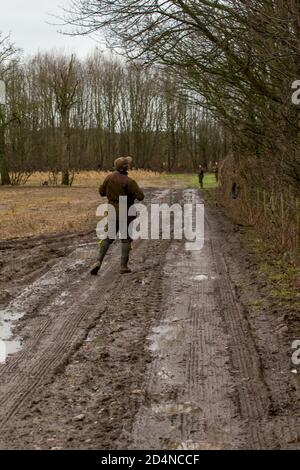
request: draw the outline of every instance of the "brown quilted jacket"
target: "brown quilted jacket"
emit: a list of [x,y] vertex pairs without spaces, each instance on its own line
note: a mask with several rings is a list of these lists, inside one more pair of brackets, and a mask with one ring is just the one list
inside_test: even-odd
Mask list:
[[119,206],[119,196],[127,196],[127,202],[128,208],[135,204],[135,200],[142,201],[145,197],[143,192],[135,181],[129,177],[127,173],[122,171],[115,171],[107,177],[99,189],[99,192],[102,197],[107,197],[109,203],[113,205],[117,210]]

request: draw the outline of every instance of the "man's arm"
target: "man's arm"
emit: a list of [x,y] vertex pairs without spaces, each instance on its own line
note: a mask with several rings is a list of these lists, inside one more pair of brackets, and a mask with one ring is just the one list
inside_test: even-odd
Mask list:
[[137,181],[131,180],[128,188],[130,193],[130,195],[132,195],[134,199],[136,199],[139,201],[143,201],[145,197],[144,193],[136,182]]
[[99,192],[100,196],[104,197],[106,196],[106,192],[108,177],[106,177],[106,178],[102,184],[101,184],[99,188]]

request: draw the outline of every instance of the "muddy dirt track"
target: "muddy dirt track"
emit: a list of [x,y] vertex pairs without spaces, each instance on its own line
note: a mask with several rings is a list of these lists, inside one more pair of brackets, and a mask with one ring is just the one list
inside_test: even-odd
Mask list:
[[[88,268],[95,255],[95,231],[72,235],[68,234],[0,243],[0,322],[2,334],[11,353],[5,365],[0,365],[0,449],[237,449],[300,449],[300,389],[298,376],[291,373],[290,344],[295,338],[285,320],[285,312],[274,313],[271,308],[258,309],[259,301],[265,297],[265,286],[257,276],[253,260],[241,245],[238,229],[227,220],[218,209],[206,207],[206,239],[203,251],[186,252],[184,243],[179,241],[136,241],[131,260],[133,273],[127,276],[119,275],[119,243],[113,246],[98,278],[90,278]],[[147,191],[147,202],[183,202],[191,197],[200,199],[196,191],[166,190]]]

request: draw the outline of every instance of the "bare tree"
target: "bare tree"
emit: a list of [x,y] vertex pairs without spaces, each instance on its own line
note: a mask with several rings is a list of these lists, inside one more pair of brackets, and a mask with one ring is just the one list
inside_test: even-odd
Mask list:
[[[10,184],[10,179],[9,175],[8,166],[5,153],[5,131],[9,123],[6,118],[5,106],[0,104],[0,184],[5,185]],[[0,32],[0,80],[5,80],[8,71],[10,66],[10,61],[15,54],[16,54],[16,50],[14,46],[11,42],[9,36],[5,36]]]
[[61,161],[62,177],[62,185],[70,185],[70,179],[69,175],[71,162],[71,143],[70,120],[70,114],[76,102],[76,93],[79,83],[79,79],[77,73],[75,57],[73,56],[68,60],[62,56],[52,57],[52,73],[51,82],[54,92],[57,109],[59,113],[63,144],[62,149]]
[[161,2],[137,0],[100,0],[96,2],[89,0],[73,1],[67,21],[77,27],[77,32],[86,33],[103,29],[110,45],[122,48],[131,59],[141,58],[149,63],[160,63],[168,67],[169,74],[173,73],[185,88],[197,96],[199,106],[208,109],[231,134],[236,151],[240,155],[252,153],[257,158],[272,159],[283,180],[295,185],[299,184],[300,167],[299,154],[299,110],[291,106],[291,84],[299,75],[299,29],[300,21],[299,0],[253,0],[238,0],[225,2],[210,0],[173,0]]

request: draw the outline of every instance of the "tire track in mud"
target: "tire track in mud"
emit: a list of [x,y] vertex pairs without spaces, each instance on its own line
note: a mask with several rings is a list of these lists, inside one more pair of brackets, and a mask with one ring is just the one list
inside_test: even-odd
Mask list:
[[[233,368],[237,370],[236,383],[240,413],[245,421],[248,435],[248,446],[252,449],[271,449],[277,448],[286,449],[299,443],[299,397],[292,389],[292,377],[288,377],[289,373],[289,365],[286,358],[281,352],[281,346],[270,322],[262,312],[259,318],[249,316],[249,312],[236,297],[228,263],[223,252],[219,238],[212,236],[210,241],[212,255],[215,265],[215,269],[219,271],[218,284],[218,293],[223,309],[222,313],[232,340],[231,345],[231,357]],[[263,338],[263,349],[261,345],[261,338]]]
[[[36,335],[26,344],[24,350],[13,358],[13,363],[0,367],[2,383],[0,387],[0,421],[1,427],[11,418],[18,408],[41,381],[45,377],[49,378],[76,348],[77,344],[83,341],[88,326],[98,318],[99,313],[92,312],[99,302],[99,295],[97,291],[100,281],[94,279],[90,282],[81,283],[80,288],[81,292],[79,301],[78,292],[70,291],[76,301],[76,306],[67,307],[63,306],[54,312],[56,318],[46,319],[39,328]],[[103,276],[106,275],[104,282],[101,276],[101,286],[106,287],[109,283],[114,266],[109,270],[103,271]],[[86,319],[86,324],[80,328],[84,319]],[[89,308],[84,304],[88,301]]]
[[[168,253],[166,265],[163,291],[166,293],[163,302],[165,306],[165,314],[160,323],[149,338],[154,360],[148,368],[147,379],[147,402],[141,408],[136,418],[133,431],[135,449],[211,449],[234,448],[244,442],[243,425],[238,415],[238,411],[233,397],[234,381],[230,374],[228,345],[229,339],[224,327],[215,290],[217,274],[214,269],[209,256],[209,245],[208,241],[201,252],[184,252],[183,245],[173,242]],[[189,197],[190,193],[183,195]]]
[[[280,347],[267,319],[260,320],[255,315],[252,325],[235,293],[224,252],[229,250],[221,233],[212,226],[210,217],[206,215],[206,240],[204,248],[200,253],[183,254],[183,249],[173,244],[169,252],[169,263],[172,267],[164,280],[164,291],[173,293],[164,297],[165,315],[149,339],[157,345],[152,347],[153,359],[147,371],[147,400],[135,417],[134,432],[134,449],[269,449],[299,447],[299,408],[287,403],[299,400],[288,381],[288,359],[281,357]],[[260,343],[267,338],[269,343],[262,349]],[[276,374],[283,371],[286,366],[286,372],[276,378]],[[273,366],[277,358],[281,366]],[[273,363],[268,360],[274,351]],[[275,379],[269,379],[273,371]],[[183,332],[180,337],[175,330]],[[180,296],[173,299],[178,291]],[[267,351],[267,358],[262,354]]]
[[253,449],[263,449],[275,444],[272,442],[268,442],[267,436],[261,428],[259,420],[268,414],[268,410],[270,405],[268,393],[261,374],[261,363],[247,324],[242,316],[238,305],[233,294],[226,264],[223,256],[217,247],[217,240],[212,240],[211,245],[214,262],[218,268],[219,273],[218,286],[218,292],[223,315],[231,338],[231,351],[233,366],[238,372],[239,377],[236,383],[239,391],[239,403],[241,415],[248,421],[247,426],[249,434],[249,438],[248,445]]
[[89,230],[76,234],[58,234],[56,237],[52,235],[35,237],[27,239],[19,239],[8,242],[0,242],[0,308],[4,308],[22,292],[33,283],[41,278],[58,263],[63,258],[67,258],[70,254],[79,244],[87,243],[91,238],[93,232]]
[[[62,389],[70,399],[68,376],[54,375],[69,364],[71,369],[82,373],[88,359],[89,373],[102,372],[96,381],[101,391],[91,395],[88,387],[71,396],[72,407],[82,393],[89,404],[87,420],[81,428],[71,427],[64,406],[69,401],[59,400],[61,408],[55,416],[58,423],[64,423],[60,435],[54,441],[73,449],[79,441],[82,448],[184,449],[188,450],[217,449],[265,449],[299,447],[299,409],[287,406],[297,395],[288,386],[286,374],[272,379],[273,370],[279,375],[285,364],[280,352],[280,342],[276,340],[267,319],[250,316],[235,291],[234,279],[237,275],[226,237],[216,223],[216,218],[208,212],[206,219],[206,241],[202,252],[187,253],[181,241],[136,242],[132,260],[137,260],[141,270],[126,278],[116,275],[118,246],[111,247],[112,266],[105,265],[98,278],[91,280],[87,274],[85,261],[77,261],[87,248],[87,241],[52,269],[52,273],[64,265],[65,277],[57,280],[47,293],[47,273],[44,288],[34,300],[24,296],[29,309],[20,323],[20,335],[25,332],[28,337],[21,352],[10,358],[6,366],[0,366],[0,423],[5,434],[0,443],[6,448],[12,433],[16,443],[27,448],[36,445],[46,448],[50,434],[48,428]],[[22,410],[28,411],[36,389],[42,392],[50,382],[54,396],[40,405],[41,415],[33,415],[22,423],[19,418]],[[196,192],[157,191],[149,195],[147,202],[183,202]],[[94,415],[101,408],[101,424],[94,424]],[[143,255],[151,257],[151,250],[157,250],[149,262],[144,264]],[[83,343],[86,338],[94,334],[95,343]],[[75,435],[73,444],[61,435]],[[92,350],[100,339],[100,354]],[[39,423],[42,436],[37,436],[36,419]],[[93,437],[93,443],[85,444],[87,437]],[[93,361],[101,362],[99,368],[92,366]],[[145,316],[147,328],[140,328]],[[106,320],[106,326],[101,324],[102,314]],[[103,329],[108,339],[101,339]],[[50,404],[50,414],[45,410]],[[128,344],[133,338],[135,345]]]
[[[116,273],[117,261],[114,261],[102,269],[98,278],[91,278],[87,270],[88,267],[84,261],[76,261],[76,250],[70,258],[64,259],[42,277],[42,281],[37,281],[23,291],[16,300],[12,301],[6,310],[15,309],[17,313],[15,320],[19,319],[23,307],[27,305],[27,311],[23,312],[25,322],[33,318],[25,318],[33,314],[38,320],[38,325],[31,334],[22,351],[11,357],[5,365],[0,365],[0,424],[3,428],[39,385],[50,380],[58,369],[64,365],[72,354],[82,343],[90,330],[101,315],[119,277]],[[169,190],[154,192],[149,202],[164,202],[170,197]],[[139,256],[144,250],[145,241],[138,241],[135,245],[134,256]],[[111,249],[110,258],[115,260],[118,248],[116,243]],[[66,294],[62,302],[56,302],[63,288]],[[75,279],[69,285],[68,280],[68,275],[74,275]],[[99,291],[102,304],[99,309]],[[52,288],[51,293],[47,293],[48,287]],[[63,272],[61,280],[59,274]]]

